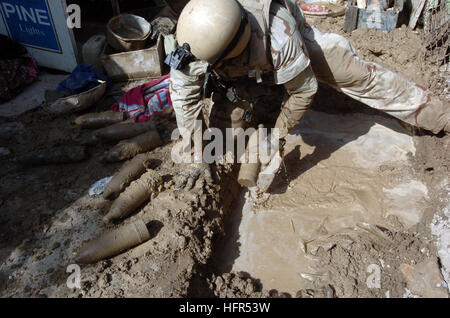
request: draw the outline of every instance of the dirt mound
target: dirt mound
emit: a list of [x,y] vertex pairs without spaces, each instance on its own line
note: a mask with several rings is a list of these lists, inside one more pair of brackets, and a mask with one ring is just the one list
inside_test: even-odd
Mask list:
[[263,289],[263,286],[260,280],[253,277],[248,273],[244,272],[230,272],[219,275],[212,273],[205,275],[201,275],[202,278],[197,277],[197,284],[195,288],[201,287],[194,292],[188,295],[191,297],[203,297],[207,296],[211,297],[228,298],[292,298],[291,294],[284,292],[280,292],[274,289],[270,290]]
[[214,295],[218,297],[225,298],[247,298],[245,297],[254,298],[268,297],[270,296],[269,292],[263,292],[261,283],[257,280],[251,277],[248,273],[241,272],[239,273],[226,273],[220,276],[213,275],[209,281],[209,285],[210,289],[214,291]]

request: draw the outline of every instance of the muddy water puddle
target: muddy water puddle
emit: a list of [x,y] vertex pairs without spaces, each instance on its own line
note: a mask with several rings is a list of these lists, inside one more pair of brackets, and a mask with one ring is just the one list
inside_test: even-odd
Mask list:
[[362,114],[334,115],[310,111],[298,129],[287,137],[285,167],[274,181],[270,189],[270,195],[262,204],[260,199],[256,200],[254,191],[243,191],[239,200],[231,211],[226,227],[227,234],[218,246],[219,254],[216,259],[218,270],[244,271],[261,280],[265,289],[275,289],[295,294],[299,289],[308,288],[313,278],[324,274],[319,267],[317,260],[307,249],[317,241],[325,239],[332,242],[333,235],[367,225],[378,225],[395,231],[409,228],[420,221],[428,195],[427,186],[412,177],[408,156],[415,153],[413,138],[407,134],[398,122],[389,118]]

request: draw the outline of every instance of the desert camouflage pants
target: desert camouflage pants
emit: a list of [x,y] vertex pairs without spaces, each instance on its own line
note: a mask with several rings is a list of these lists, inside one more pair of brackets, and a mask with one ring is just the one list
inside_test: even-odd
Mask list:
[[337,90],[369,106],[385,112],[409,124],[437,133],[443,129],[450,130],[450,107],[428,92],[414,83],[378,64],[364,61],[356,56],[355,49],[348,40],[339,35],[330,33],[322,33],[315,28],[306,25],[301,31],[308,51],[314,73],[318,81],[326,83]]

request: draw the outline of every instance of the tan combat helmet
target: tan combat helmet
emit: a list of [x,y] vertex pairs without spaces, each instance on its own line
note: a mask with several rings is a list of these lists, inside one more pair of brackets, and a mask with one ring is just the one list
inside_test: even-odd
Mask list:
[[246,12],[236,0],[191,0],[184,8],[179,17],[177,29],[177,41],[180,46],[185,43],[189,44],[192,54],[198,59],[206,61],[211,64],[214,65],[224,59],[229,59],[240,55],[246,47],[249,41],[251,33],[250,24]]

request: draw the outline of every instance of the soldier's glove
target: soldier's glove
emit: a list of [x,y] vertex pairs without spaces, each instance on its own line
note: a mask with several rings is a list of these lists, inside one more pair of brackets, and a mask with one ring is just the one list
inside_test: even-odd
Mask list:
[[177,175],[177,179],[175,183],[175,188],[180,189],[184,187],[184,190],[188,191],[192,189],[198,179],[204,180],[207,183],[212,183],[213,181],[209,164],[203,162],[201,163],[195,163],[185,164],[185,167],[183,167],[183,171]]
[[284,153],[285,138],[279,139],[278,140],[278,136],[274,135],[270,135],[262,141],[262,143],[259,148],[259,159],[262,166],[265,166],[269,164],[272,160],[275,155],[279,153],[280,156],[283,157]]
[[284,151],[285,139],[274,139],[278,136],[268,136],[263,143],[262,147],[260,147],[260,156],[261,168],[257,183],[258,188],[263,192],[266,192],[272,183],[281,166],[283,155],[284,157]]

